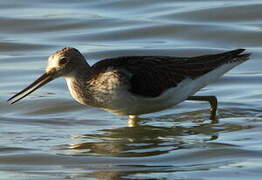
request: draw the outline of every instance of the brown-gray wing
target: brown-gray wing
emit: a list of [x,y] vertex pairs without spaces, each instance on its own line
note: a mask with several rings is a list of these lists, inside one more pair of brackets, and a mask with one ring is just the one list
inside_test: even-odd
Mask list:
[[187,78],[193,79],[198,77],[213,70],[217,67],[223,64],[244,59],[240,57],[248,56],[248,54],[241,54],[245,49],[238,49],[236,50],[230,51],[223,53],[208,55],[187,58],[164,56],[132,56],[112,58],[103,60],[99,62],[92,66],[93,71],[96,72],[93,74],[98,74],[105,71],[108,67],[122,71],[122,70],[127,71],[131,74],[130,83],[130,87],[129,91],[135,94],[146,97],[156,97],[163,93],[167,89],[172,87],[176,87],[180,82]]
[[157,61],[158,57],[153,57],[144,59],[144,62],[151,61],[156,61],[152,64],[147,62],[142,68],[137,68],[134,72],[134,74],[131,79],[131,87],[130,91],[138,95],[146,97],[157,97],[169,88],[175,87],[182,81],[187,78],[194,79],[213,70],[219,66],[226,63],[230,63],[236,61],[246,60],[249,54],[241,54],[245,49],[237,49],[229,52],[212,55],[199,56],[190,58],[179,58],[169,57],[165,60],[161,60],[161,58]]

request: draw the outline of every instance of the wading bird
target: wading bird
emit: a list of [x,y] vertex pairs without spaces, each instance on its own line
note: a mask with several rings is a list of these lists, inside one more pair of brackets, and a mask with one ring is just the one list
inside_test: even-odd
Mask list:
[[211,106],[211,118],[215,118],[217,107],[217,100],[215,96],[193,96],[197,91],[214,81],[231,69],[247,60],[250,54],[249,53],[243,54],[244,49],[238,49],[223,53],[191,57],[150,56],[130,56],[111,58],[102,60],[91,66],[86,61],[84,56],[75,48],[64,48],[57,51],[49,57],[45,73],[29,86],[12,97],[7,101],[13,104],[47,83],[59,77],[64,77],[72,97],[81,104],[93,106],[104,109],[110,112],[121,115],[128,115],[131,119],[142,114],[150,113],[160,111],[171,107],[186,100],[199,101],[208,101]]

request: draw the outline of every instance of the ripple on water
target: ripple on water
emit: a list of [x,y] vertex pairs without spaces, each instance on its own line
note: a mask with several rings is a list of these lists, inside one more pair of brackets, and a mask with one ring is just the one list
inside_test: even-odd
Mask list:
[[[0,179],[125,179],[211,179],[222,178],[255,179],[261,175],[261,120],[261,55],[261,1],[213,1],[207,0],[202,2],[190,1],[164,1],[153,0],[149,2],[137,0],[116,1],[109,0],[62,2],[58,0],[43,0],[36,2],[30,0],[16,3],[0,1],[0,51],[0,87]],[[246,48],[253,53],[251,60],[232,70],[217,82],[200,91],[198,95],[217,95],[219,103],[218,117],[216,121],[209,121],[209,107],[207,103],[185,102],[171,109],[165,111],[143,116],[138,126],[128,127],[126,117],[116,116],[99,109],[80,105],[73,101],[66,89],[63,80],[56,80],[15,105],[9,105],[4,101],[23,88],[43,72],[49,54],[65,46],[74,46],[85,54],[90,64],[94,64],[99,59],[124,55],[161,55],[190,56],[214,53],[236,48]]]

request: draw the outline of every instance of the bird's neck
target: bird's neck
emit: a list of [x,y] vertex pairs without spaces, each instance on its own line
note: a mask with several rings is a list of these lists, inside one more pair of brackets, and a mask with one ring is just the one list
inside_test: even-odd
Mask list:
[[88,88],[86,85],[88,79],[91,75],[92,74],[90,66],[79,67],[76,71],[74,71],[64,77],[67,83],[68,88],[72,97],[80,103],[83,104],[91,104],[88,102],[92,100],[87,98],[91,98],[88,94]]
[[79,67],[74,71],[70,73],[67,75],[69,78],[82,79],[86,79],[92,74],[91,67],[87,64],[88,65],[83,65]]

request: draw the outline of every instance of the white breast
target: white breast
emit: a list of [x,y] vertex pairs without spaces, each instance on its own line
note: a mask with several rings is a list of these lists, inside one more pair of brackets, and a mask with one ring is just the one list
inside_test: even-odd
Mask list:
[[82,96],[80,96],[76,90],[75,92],[74,83],[74,79],[75,81],[74,77],[65,77],[66,82],[71,95],[76,101],[82,104],[85,104],[85,102]]

